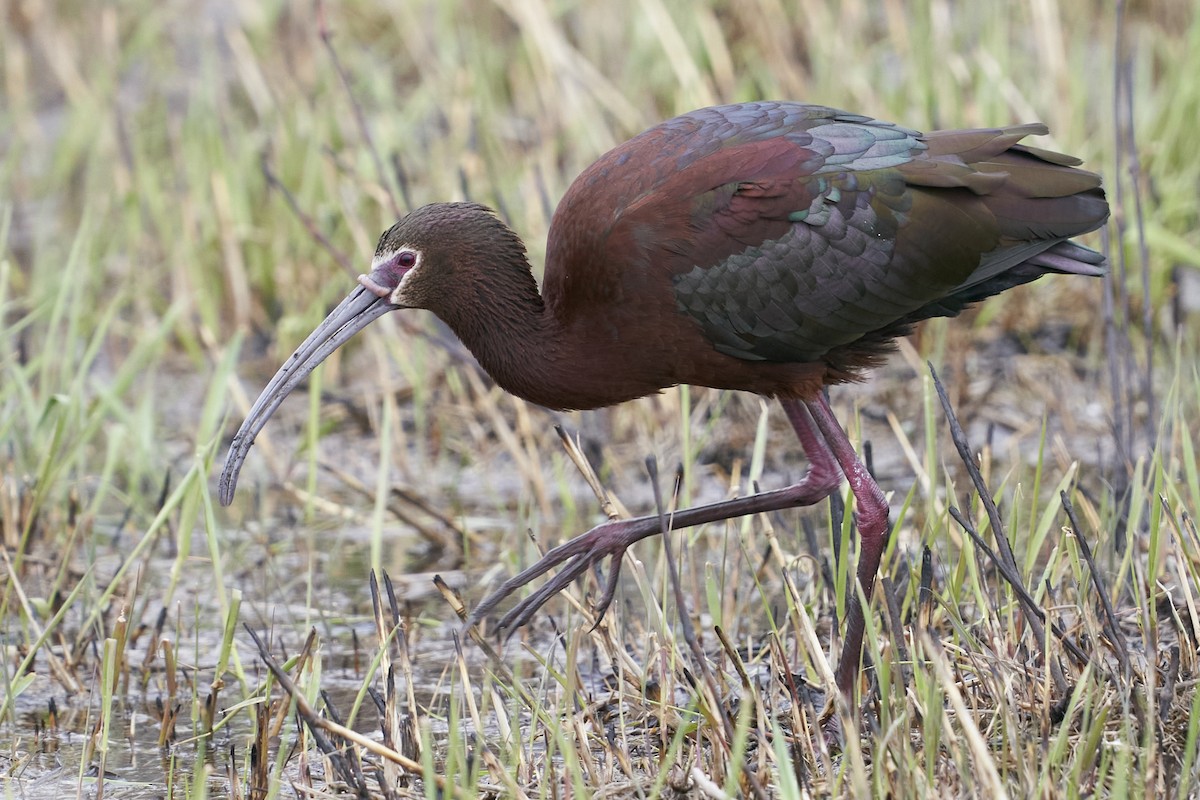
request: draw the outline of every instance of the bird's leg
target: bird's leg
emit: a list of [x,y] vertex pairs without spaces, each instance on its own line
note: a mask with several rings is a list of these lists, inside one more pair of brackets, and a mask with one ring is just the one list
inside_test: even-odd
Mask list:
[[[602,617],[614,597],[622,553],[635,542],[663,532],[660,518],[656,515],[607,522],[547,552],[540,561],[510,579],[478,605],[471,613],[467,624],[474,624],[482,620],[508,595],[561,563],[567,566],[543,586],[520,602],[499,621],[499,628],[513,630],[527,623],[542,605],[590,567],[611,556],[611,566],[604,593],[597,607],[597,619]],[[668,518],[672,530],[754,514],[816,504],[827,497],[840,483],[841,477],[835,452],[831,452],[804,403],[797,401],[781,401],[809,461],[808,471],[798,483],[786,488],[678,511]]]
[[[882,491],[859,458],[847,436],[834,416],[824,396],[820,394],[817,399],[806,403],[814,421],[847,478],[857,503],[856,519],[861,540],[857,576],[864,597],[869,601],[889,531],[888,505]],[[837,686],[844,696],[851,697],[854,683],[859,673],[866,616],[856,587],[851,587],[843,649],[836,675]]]

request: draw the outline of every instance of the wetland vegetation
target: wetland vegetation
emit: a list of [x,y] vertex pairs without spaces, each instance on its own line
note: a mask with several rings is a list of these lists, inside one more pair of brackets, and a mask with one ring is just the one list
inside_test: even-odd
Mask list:
[[[378,4],[14,0],[0,7],[0,759],[6,796],[256,797],[297,796],[911,797],[1200,796],[1200,484],[1195,431],[1200,430],[1200,161],[1194,154],[1200,95],[1200,14],[1188,0],[1116,4],[903,2],[404,0]],[[367,266],[378,234],[408,207],[467,198],[495,207],[540,258],[552,208],[575,175],[611,146],[673,114],[714,103],[769,98],[822,103],[925,129],[1047,122],[1046,147],[1076,154],[1104,176],[1114,218],[1090,243],[1111,258],[1106,281],[1050,277],[923,328],[865,382],[833,390],[831,402],[891,499],[893,532],[870,611],[862,709],[840,709],[845,742],[832,744],[819,729],[856,540],[842,503],[704,527],[671,540],[702,659],[685,643],[660,541],[635,546],[613,609],[593,628],[594,577],[579,582],[506,643],[460,624],[459,613],[551,546],[604,519],[588,473],[617,514],[655,508],[644,459],[683,469],[670,503],[684,505],[787,484],[804,470],[784,420],[755,397],[684,388],[603,411],[561,415],[505,396],[430,314],[388,315],[333,357],[258,438],[231,509],[214,502],[218,464],[250,398]],[[1009,574],[991,554],[1000,530],[1011,540],[1019,575]],[[965,430],[965,460],[949,432],[947,407]],[[948,391],[940,402],[927,361]]]

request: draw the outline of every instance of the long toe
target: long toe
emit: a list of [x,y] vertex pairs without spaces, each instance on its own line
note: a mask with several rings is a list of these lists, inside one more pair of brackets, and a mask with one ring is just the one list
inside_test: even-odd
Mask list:
[[485,618],[509,595],[526,584],[565,562],[566,566],[543,586],[518,603],[501,618],[498,628],[511,632],[529,622],[533,616],[547,601],[566,588],[590,567],[611,557],[610,574],[598,607],[597,621],[601,618],[613,599],[620,570],[620,560],[630,545],[661,530],[655,518],[644,517],[634,519],[607,522],[549,551],[536,563],[508,581],[478,604],[468,618],[468,625],[476,624]]
[[582,554],[571,561],[557,574],[545,584],[518,603],[498,622],[498,628],[506,632],[506,636],[528,623],[536,612],[547,602],[570,585],[574,580],[585,572],[593,561],[588,554]]
[[[503,583],[500,587],[477,604],[467,619],[467,625],[476,625],[488,616],[511,594],[560,564],[577,557],[588,550],[587,542],[582,542],[587,534],[570,540],[550,550],[537,562]],[[508,620],[512,611],[503,619]]]

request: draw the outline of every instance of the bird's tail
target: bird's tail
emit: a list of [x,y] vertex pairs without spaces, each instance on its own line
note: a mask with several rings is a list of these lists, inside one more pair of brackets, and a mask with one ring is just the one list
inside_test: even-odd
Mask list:
[[1107,264],[1103,255],[1091,249],[1070,241],[1063,241],[1057,243],[1050,248],[1028,259],[1025,263],[1042,271],[1100,277],[1107,273]]
[[[936,316],[954,316],[969,305],[1052,272],[1102,277],[1107,270],[1103,255],[1069,239],[1101,227],[1110,214],[1098,174],[1078,168],[1079,159],[1040,148],[1016,143],[1026,135],[1046,133],[1044,126],[1033,124],[1001,129],[939,132],[927,136],[932,161],[945,161],[945,169],[915,171],[908,181],[934,186],[956,178],[977,196],[991,214],[999,236],[999,247],[984,255],[978,267],[955,291],[907,316],[905,324]],[[965,178],[953,167],[957,163],[972,170]]]

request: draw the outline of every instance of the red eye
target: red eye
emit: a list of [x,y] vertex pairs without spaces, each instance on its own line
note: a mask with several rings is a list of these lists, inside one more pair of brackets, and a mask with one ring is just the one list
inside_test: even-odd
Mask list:
[[403,251],[397,257],[397,264],[401,267],[407,269],[411,268],[416,265],[417,259],[416,254],[410,251]]

